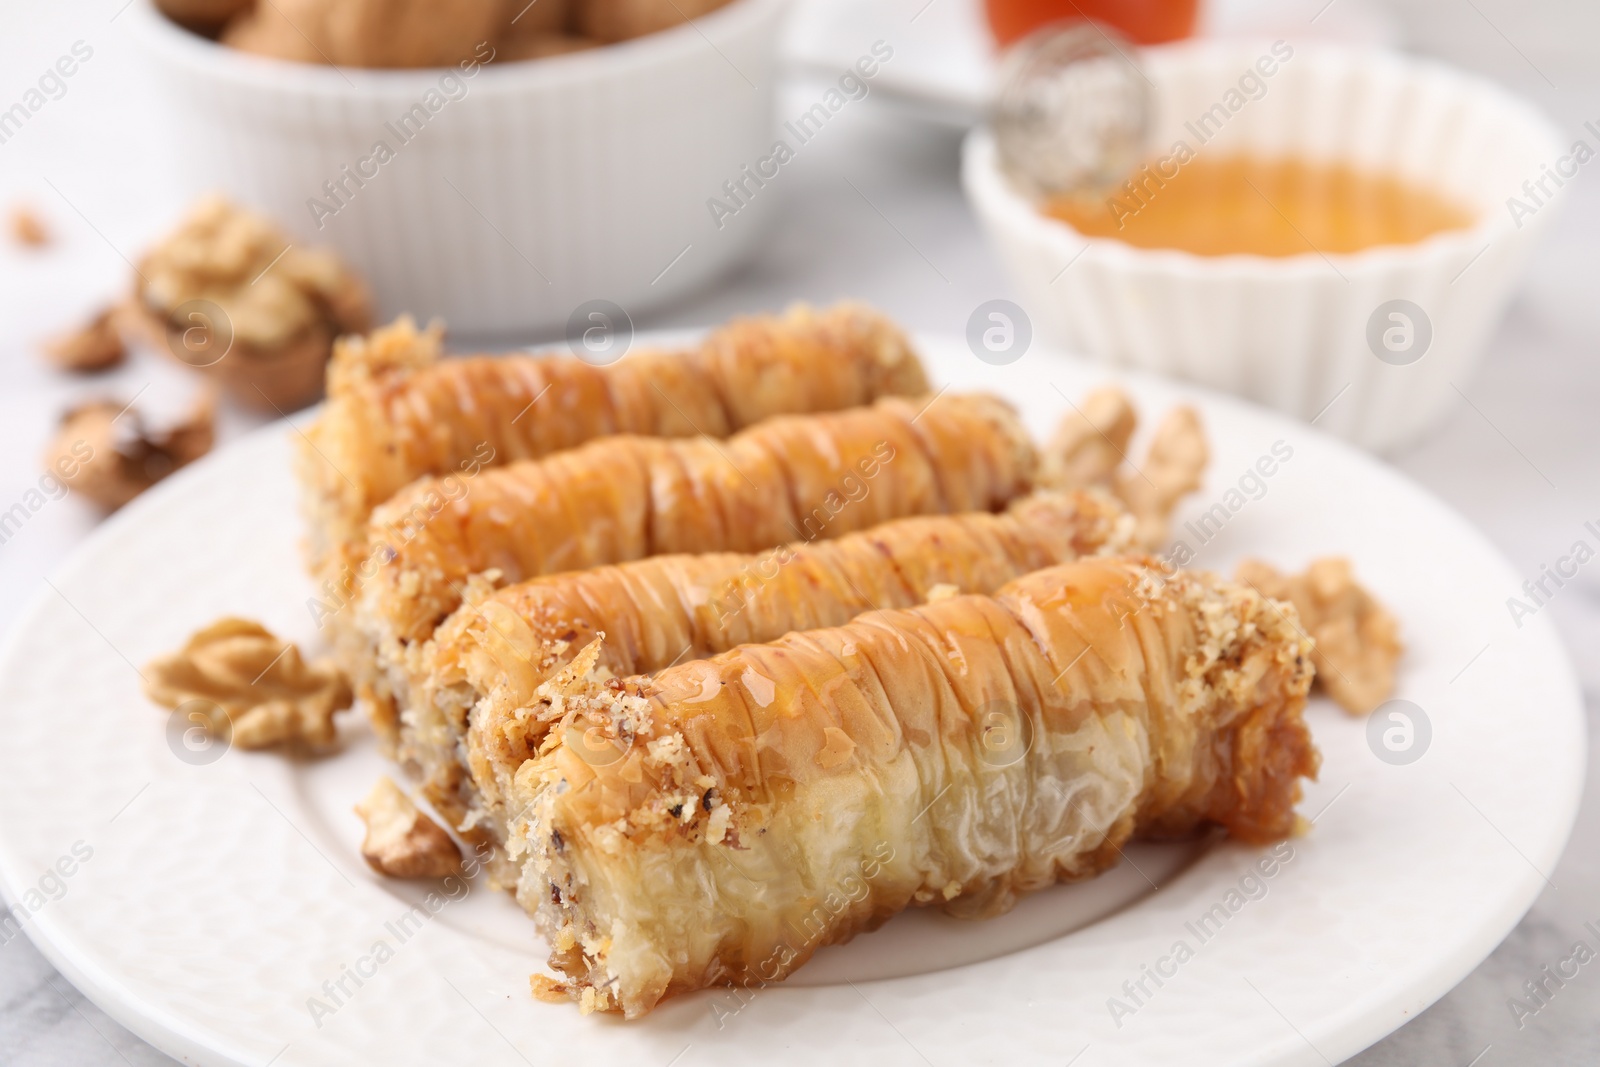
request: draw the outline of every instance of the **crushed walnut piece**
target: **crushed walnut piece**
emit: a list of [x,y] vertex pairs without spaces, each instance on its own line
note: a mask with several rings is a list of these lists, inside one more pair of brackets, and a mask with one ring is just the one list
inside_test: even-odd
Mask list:
[[107,510],[117,509],[162,479],[208,452],[214,443],[215,398],[208,393],[201,396],[192,414],[185,421],[155,433],[147,429],[138,410],[111,400],[93,401],[65,412],[55,438],[44,458],[45,467],[58,472],[70,489],[79,492]]
[[1134,536],[1140,546],[1153,551],[1167,538],[1170,516],[1180,499],[1200,486],[1210,454],[1197,412],[1188,406],[1173,408],[1158,426],[1142,464],[1135,466],[1128,458],[1129,445],[1138,420],[1128,394],[1113,386],[1092,391],[1062,422],[1041,458],[1040,484],[1053,489],[1104,487],[1120,499],[1135,519]]
[[44,347],[45,354],[52,365],[61,370],[76,373],[95,373],[115,367],[126,358],[126,349],[114,319],[113,310],[107,307],[87,323],[48,341]]
[[460,849],[444,829],[425,813],[387,776],[382,776],[364,800],[354,808],[367,828],[361,848],[362,857],[377,873],[396,878],[441,878],[462,872]]
[[1170,516],[1181,499],[1200,487],[1209,458],[1209,451],[1197,412],[1186,406],[1171,410],[1157,428],[1142,464],[1137,468],[1117,469],[1112,480],[1112,489],[1136,519],[1135,537],[1143,546],[1153,549],[1163,544],[1167,538]]
[[556,980],[542,974],[532,974],[529,979],[531,992],[534,998],[547,1003],[570,1003],[576,995],[570,984]]
[[1305,573],[1289,576],[1261,561],[1247,560],[1238,567],[1236,578],[1256,588],[1262,595],[1294,604],[1304,629],[1315,641],[1312,654],[1317,680],[1340,706],[1352,714],[1365,715],[1389,697],[1394,688],[1397,662],[1403,650],[1396,618],[1355,581],[1348,559],[1328,557],[1313,561]]
[[154,659],[146,668],[144,688],[150,699],[172,709],[192,700],[202,700],[216,707],[228,723],[215,722],[217,730],[231,730],[231,743],[248,750],[301,742],[324,746],[336,740],[335,713],[352,705],[352,692],[343,675],[328,662],[306,662],[295,645],[280,639],[254,621],[228,617],[195,633],[179,651]]
[[1064,418],[1042,456],[1040,482],[1052,488],[1072,489],[1105,484],[1125,461],[1127,449],[1137,421],[1131,400],[1123,391],[1114,387],[1103,387],[1092,392]]
[[31,207],[19,204],[12,208],[9,218],[11,236],[16,243],[31,248],[41,248],[51,243],[51,234],[40,215]]
[[185,363],[216,377],[237,400],[254,407],[285,409],[301,406],[320,395],[325,367],[336,336],[368,328],[371,312],[366,287],[330,250],[295,246],[267,220],[215,196],[199,202],[175,230],[148,252],[139,266],[134,296],[125,309],[124,323]]

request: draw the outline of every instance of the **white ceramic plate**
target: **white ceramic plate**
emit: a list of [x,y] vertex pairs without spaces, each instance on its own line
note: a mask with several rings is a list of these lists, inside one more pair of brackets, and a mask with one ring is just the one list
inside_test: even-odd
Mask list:
[[[526,983],[546,952],[512,901],[479,885],[455,901],[439,895],[426,922],[400,922],[428,888],[378,880],[357,856],[361,828],[350,810],[384,768],[366,728],[348,716],[343,753],[313,763],[233,751],[204,766],[175,756],[165,714],[141,698],[136,667],[222,613],[240,613],[315,646],[287,456],[292,431],[276,424],[179,474],[110,520],[61,571],[14,629],[0,663],[0,881],[34,941],[70,979],[121,1022],[170,1053],[198,1064],[611,1064],[1014,1063],[1283,1065],[1337,1062],[1399,1026],[1465,976],[1510,930],[1538,894],[1568,835],[1582,785],[1584,742],[1578,686],[1547,618],[1512,624],[1503,601],[1521,581],[1472,527],[1389,469],[1299,423],[1190,388],[1127,377],[1147,417],[1179,398],[1199,403],[1216,448],[1207,487],[1184,512],[1189,521],[1219,504],[1220,527],[1206,543],[1180,525],[1200,564],[1223,569],[1250,553],[1296,568],[1318,553],[1345,552],[1402,621],[1408,646],[1399,694],[1425,711],[1432,733],[1415,762],[1394,766],[1369,748],[1367,726],[1319,699],[1308,713],[1325,761],[1301,808],[1316,824],[1267,879],[1251,874],[1263,853],[1228,844],[1130,849],[1131,863],[1093,883],[1041,892],[1006,917],[979,925],[916,912],[819,957],[789,983],[740,998],[721,990],[679,998],[631,1025],[531,1000]],[[1105,370],[1035,350],[1007,367],[979,362],[960,339],[927,338],[923,345],[937,380],[1008,395],[1042,434]],[[1273,447],[1292,450],[1254,498],[1227,493]]]

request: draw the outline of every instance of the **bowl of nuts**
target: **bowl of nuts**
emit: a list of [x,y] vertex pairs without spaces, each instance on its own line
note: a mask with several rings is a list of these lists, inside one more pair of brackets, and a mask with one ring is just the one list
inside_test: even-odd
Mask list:
[[582,304],[600,298],[634,312],[671,301],[727,269],[751,246],[774,199],[755,195],[731,219],[708,208],[724,187],[773,149],[776,46],[785,0],[462,0],[424,6],[389,0],[134,0],[129,14],[168,100],[168,147],[193,195],[216,190],[284,224],[294,241],[330,245],[370,283],[380,317],[406,312],[446,318],[454,332],[489,336],[560,329]]

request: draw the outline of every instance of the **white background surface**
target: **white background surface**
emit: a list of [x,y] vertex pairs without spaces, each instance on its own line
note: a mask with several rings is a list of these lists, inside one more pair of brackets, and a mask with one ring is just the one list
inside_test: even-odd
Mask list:
[[[108,379],[73,380],[54,375],[37,358],[37,341],[121,290],[130,272],[126,262],[183,207],[170,191],[186,157],[211,148],[169,136],[145,94],[138,63],[113,17],[122,0],[49,5],[10,0],[0,6],[0,109],[10,105],[77,39],[91,43],[96,55],[19,134],[0,147],[0,205],[28,199],[51,221],[59,242],[43,254],[0,250],[0,512],[38,483],[38,457],[64,405],[111,392],[156,412],[181,409],[191,383],[169,365],[147,355]],[[640,328],[701,324],[798,299],[858,297],[875,303],[913,329],[960,333],[977,303],[1011,293],[970,218],[956,185],[957,137],[871,103],[847,108],[767,192],[783,199],[763,252],[712,291],[668,314],[637,317]],[[1595,290],[1600,196],[1587,169],[1560,194],[1567,199],[1557,230],[1540,251],[1477,380],[1461,383],[1467,398],[1431,441],[1396,458],[1398,465],[1479,524],[1527,577],[1568,550],[1587,520],[1599,520],[1600,368],[1592,365],[1600,322]],[[1600,1062],[1600,964],[1590,964],[1519,1030],[1506,1004],[1541,967],[1566,956],[1588,921],[1600,921],[1600,791],[1591,785],[1571,846],[1529,918],[1471,977],[1420,1018],[1353,1061],[1365,1066]],[[1590,5],[1504,0],[1412,0],[1395,8],[1409,46],[1484,72],[1541,103],[1566,134],[1594,141],[1581,124],[1600,119],[1600,11]],[[0,947],[0,1064],[170,1063],[110,1022],[19,939]],[[71,498],[49,504],[0,547],[0,627],[96,520],[86,504]],[[1581,573],[1547,608],[1565,633],[1591,702],[1600,687],[1600,668],[1591,651],[1600,635],[1600,571]],[[1279,4],[1285,24],[1315,16],[1323,1]],[[1482,620],[1487,641],[1515,633],[1507,614]],[[229,412],[223,430],[232,435],[254,420]]]

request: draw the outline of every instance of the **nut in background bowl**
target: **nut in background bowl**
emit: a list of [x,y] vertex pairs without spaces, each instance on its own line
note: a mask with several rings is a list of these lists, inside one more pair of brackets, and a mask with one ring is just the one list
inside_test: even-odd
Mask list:
[[719,227],[705,203],[773,146],[777,37],[787,0],[736,0],[689,25],[602,48],[532,61],[482,64],[468,78],[460,70],[362,70],[284,62],[241,53],[185,31],[159,14],[149,0],[135,0],[129,12],[167,98],[171,129],[166,148],[187,194],[219,190],[269,215],[302,240],[334,247],[372,286],[382,320],[403,312],[444,319],[457,334],[505,334],[557,329],[586,299],[607,298],[635,313],[676,300],[733,265],[750,247],[778,194],[767,190]]
[[1238,155],[1348,164],[1366,172],[1392,175],[1470,206],[1477,219],[1470,228],[1441,233],[1415,244],[1328,255],[1203,257],[1180,251],[1143,249],[1109,238],[1087,238],[1065,223],[1045,216],[1001,172],[990,131],[975,129],[963,148],[963,184],[982,226],[1011,276],[1039,333],[1056,345],[1117,364],[1165,373],[1238,394],[1293,414],[1376,452],[1397,449],[1418,439],[1445,414],[1475,369],[1537,236],[1549,223],[1558,204],[1549,201],[1517,225],[1505,202],[1567,151],[1546,119],[1493,84],[1420,59],[1354,48],[1299,46],[1265,83],[1266,91],[1237,110],[1202,144],[1187,126],[1224,96],[1270,47],[1270,43],[1196,42],[1146,50],[1146,70],[1157,91],[1151,153],[1162,156],[1180,138],[1199,154]]

